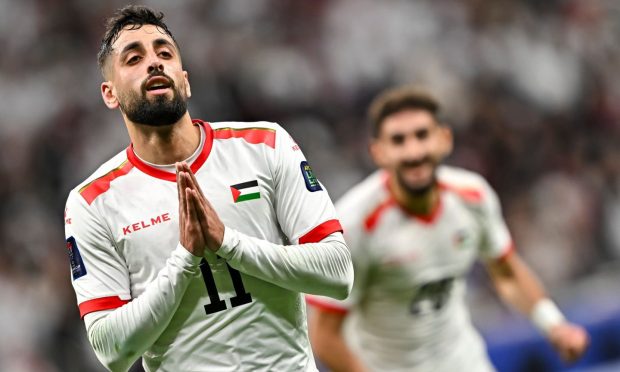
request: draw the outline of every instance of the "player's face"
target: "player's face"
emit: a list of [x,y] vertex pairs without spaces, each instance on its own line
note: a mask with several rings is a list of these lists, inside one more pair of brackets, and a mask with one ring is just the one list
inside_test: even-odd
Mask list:
[[407,109],[388,116],[383,121],[378,138],[371,145],[371,153],[377,165],[389,171],[391,175],[406,192],[413,195],[418,195],[427,192],[435,183],[435,176],[436,168],[447,154],[451,151],[452,145],[451,131],[446,127],[439,125],[432,114],[424,110]]
[[113,51],[108,60],[108,75],[110,80],[102,84],[102,95],[107,106],[111,108],[119,107],[124,115],[133,122],[146,125],[159,126],[174,124],[187,112],[187,100],[191,95],[186,71],[183,71],[179,52],[173,40],[168,35],[152,25],[145,25],[136,29],[127,28],[122,31],[113,46]]

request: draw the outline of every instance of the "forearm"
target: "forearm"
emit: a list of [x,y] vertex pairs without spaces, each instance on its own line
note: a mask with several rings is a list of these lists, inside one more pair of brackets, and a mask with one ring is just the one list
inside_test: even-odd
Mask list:
[[351,290],[353,279],[353,270],[350,253],[341,235],[333,235],[318,243],[311,243],[299,245],[280,245],[245,235],[226,226],[223,244],[216,253],[227,260],[230,266],[244,273],[293,291],[326,296],[341,299],[346,298]]
[[535,327],[546,337],[556,349],[564,360],[570,362],[574,361],[582,355],[588,344],[588,334],[582,327],[569,323],[556,305],[545,295],[543,287],[535,276],[523,262],[513,253],[507,262],[496,263],[491,265],[491,275],[500,295],[504,300],[520,310],[529,317]]
[[549,336],[552,329],[556,326],[565,322],[564,316],[553,302],[547,298],[543,287],[535,275],[517,255],[513,254],[504,261],[491,265],[491,276],[501,298],[506,302],[522,312],[524,315],[528,316],[533,323],[544,335]]
[[329,370],[336,372],[361,372],[365,370],[362,363],[348,346],[342,332],[344,322],[345,318],[345,314],[324,311],[318,308],[314,308],[310,313],[308,325],[309,325],[309,334],[313,350],[317,358],[327,366]]
[[490,265],[490,274],[498,293],[502,300],[515,308],[528,317],[535,305],[546,296],[543,286],[533,272],[527,266],[516,254],[512,254],[503,262],[498,262]]
[[87,314],[85,320],[87,327],[89,340],[99,360],[109,369],[113,371],[126,371],[136,359],[155,342],[167,326],[178,307],[190,281],[199,272],[198,265],[201,258],[192,255],[180,245],[174,251],[164,267],[158,274],[155,280],[150,283],[142,294],[127,304],[106,314],[96,313]]
[[331,335],[328,337],[322,337],[312,344],[316,345],[314,351],[318,359],[327,366],[330,371],[335,372],[362,372],[366,370],[361,362],[355,354],[350,350],[341,334],[336,335]]

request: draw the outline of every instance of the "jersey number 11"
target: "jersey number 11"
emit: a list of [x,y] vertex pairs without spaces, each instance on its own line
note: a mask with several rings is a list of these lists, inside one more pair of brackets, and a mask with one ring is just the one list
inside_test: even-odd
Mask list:
[[[220,299],[212,271],[207,261],[203,258],[200,264],[200,268],[211,303],[204,306],[206,313],[211,314],[228,309],[225,300]],[[231,305],[234,307],[246,304],[252,302],[252,298],[250,293],[246,292],[240,273],[235,269],[226,264],[227,267],[232,280],[236,295],[230,298]]]

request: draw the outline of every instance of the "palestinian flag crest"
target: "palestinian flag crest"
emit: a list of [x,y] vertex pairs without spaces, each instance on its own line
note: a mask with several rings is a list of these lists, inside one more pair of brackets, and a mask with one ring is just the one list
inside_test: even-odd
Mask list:
[[253,180],[233,185],[230,186],[233,198],[234,203],[252,200],[260,198],[260,191],[257,180]]

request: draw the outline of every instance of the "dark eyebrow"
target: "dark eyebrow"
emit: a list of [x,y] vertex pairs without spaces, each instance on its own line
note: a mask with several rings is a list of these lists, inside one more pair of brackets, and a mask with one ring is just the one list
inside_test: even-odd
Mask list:
[[163,38],[158,38],[153,41],[153,45],[156,47],[164,46],[168,46],[175,50],[176,50],[175,46],[169,41]]
[[133,50],[142,48],[142,46],[140,42],[136,41],[128,44],[124,47],[119,55],[121,55],[121,56]]

